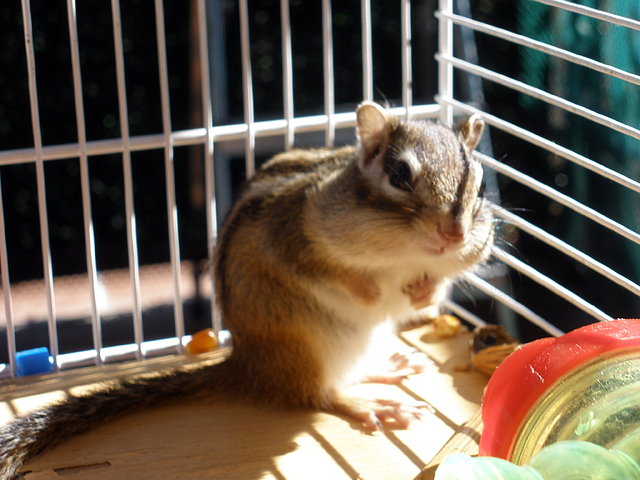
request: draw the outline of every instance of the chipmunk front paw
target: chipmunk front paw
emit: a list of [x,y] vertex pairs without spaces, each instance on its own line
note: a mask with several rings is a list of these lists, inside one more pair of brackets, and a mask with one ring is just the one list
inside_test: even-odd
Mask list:
[[435,303],[436,283],[424,276],[415,281],[410,284],[404,286],[402,290],[404,294],[408,295],[412,306],[417,310],[419,310]]

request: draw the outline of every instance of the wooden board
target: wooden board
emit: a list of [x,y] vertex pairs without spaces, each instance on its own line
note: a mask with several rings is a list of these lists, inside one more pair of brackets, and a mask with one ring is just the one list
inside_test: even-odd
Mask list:
[[434,480],[437,468],[447,455],[454,453],[462,453],[473,456],[478,454],[478,450],[482,427],[481,413],[479,409],[470,420],[446,443],[442,449],[421,472],[414,480]]
[[[160,478],[169,479],[216,479],[235,480],[270,479],[274,480],[323,479],[411,480],[422,472],[456,433],[464,432],[470,419],[476,414],[487,377],[475,371],[458,371],[457,367],[467,361],[467,334],[444,340],[436,338],[428,325],[402,333],[396,340],[399,347],[409,345],[425,351],[433,361],[422,374],[412,376],[401,386],[364,384],[353,387],[357,393],[372,398],[386,397],[425,401],[429,406],[423,418],[407,429],[367,433],[345,419],[325,413],[305,410],[291,411],[276,410],[238,402],[200,401],[160,407],[127,415],[72,439],[35,459],[27,465],[25,480],[70,478],[81,480]],[[13,414],[24,412],[64,395],[65,390],[115,376],[170,366],[184,360],[174,357],[139,363],[86,369],[47,377],[36,383],[24,381],[0,387],[0,420],[9,420]]]

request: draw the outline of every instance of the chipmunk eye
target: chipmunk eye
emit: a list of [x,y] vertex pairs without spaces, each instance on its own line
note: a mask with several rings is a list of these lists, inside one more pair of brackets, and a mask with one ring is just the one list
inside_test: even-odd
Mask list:
[[389,173],[389,181],[391,185],[399,189],[407,191],[411,191],[412,189],[411,180],[412,182],[412,172],[410,166],[406,162],[402,161],[398,161],[391,166]]

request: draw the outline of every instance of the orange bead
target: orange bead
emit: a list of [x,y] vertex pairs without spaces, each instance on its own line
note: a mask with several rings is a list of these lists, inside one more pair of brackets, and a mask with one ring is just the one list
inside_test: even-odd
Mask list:
[[207,352],[216,349],[219,345],[216,335],[212,329],[204,329],[192,335],[192,339],[187,343],[186,348],[187,353],[195,354]]

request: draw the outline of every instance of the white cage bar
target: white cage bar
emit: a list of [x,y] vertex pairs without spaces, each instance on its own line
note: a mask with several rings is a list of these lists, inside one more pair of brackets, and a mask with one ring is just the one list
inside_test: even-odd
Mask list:
[[94,234],[90,193],[88,159],[86,145],[86,131],[84,110],[77,27],[76,6],[74,0],[67,0],[67,7],[73,78],[74,100],[78,141],[80,153],[81,186],[82,190],[82,204],[85,245],[85,253],[90,289],[91,320],[94,349],[96,353],[96,364],[102,364],[102,344],[101,319],[98,307],[97,292],[97,271]]
[[[136,359],[142,359],[142,352],[143,330],[138,247],[136,233],[136,225],[133,194],[133,184],[129,127],[129,121],[121,121],[122,154],[125,206],[128,263],[132,292],[133,306],[132,310],[135,348]],[[111,0],[112,11],[114,46],[116,65],[118,111],[120,119],[128,119],[128,112],[125,77],[124,62],[123,37],[120,7],[119,0]]]
[[[35,54],[33,44],[33,33],[31,21],[31,8],[29,0],[21,1],[23,19],[25,46],[25,50],[27,61],[29,89],[29,97],[34,147],[34,155],[36,167],[38,198],[38,207],[40,226],[40,237],[42,252],[44,279],[48,314],[47,321],[49,337],[49,347],[55,365],[58,365],[57,359],[58,355],[58,341],[56,325],[56,318],[54,301],[53,278],[49,234],[45,187],[43,150],[36,81]],[[15,338],[15,331],[10,331],[7,336]],[[12,363],[10,370],[15,373],[15,364]],[[16,360],[11,358],[10,363]],[[14,322],[8,321],[13,326]]]
[[[177,147],[201,147],[204,171],[207,259],[212,263],[217,227],[217,181],[214,163],[218,148],[233,150],[243,155],[245,176],[251,176],[256,169],[256,139],[282,140],[283,148],[292,148],[305,133],[323,134],[325,146],[337,143],[337,133],[355,126],[354,112],[340,112],[336,103],[334,43],[334,6],[330,0],[318,0],[322,41],[314,55],[321,59],[323,85],[316,115],[295,116],[295,83],[292,27],[295,21],[289,0],[279,1],[283,118],[256,121],[252,53],[252,16],[248,0],[240,0],[238,6],[239,48],[243,123],[214,124],[213,107],[217,100],[211,93],[210,33],[207,29],[207,2],[197,0],[193,28],[197,29],[202,123],[194,128],[173,129],[163,0],[154,1],[161,119],[161,131],[138,136],[130,133],[122,20],[119,0],[111,0],[116,83],[120,134],[116,139],[87,140],[83,100],[82,71],[75,0],[67,0],[67,13],[77,142],[43,146],[38,99],[47,93],[39,90],[30,0],[21,0],[33,147],[0,151],[0,179],[3,167],[22,164],[35,166],[38,211],[49,348],[58,369],[135,357],[139,359],[163,352],[179,352],[187,339],[183,307],[186,298],[183,286],[174,157]],[[640,142],[639,128],[465,58],[454,47],[455,29],[464,29],[568,62],[639,87],[640,75],[539,40],[456,13],[454,0],[440,0],[437,15],[439,22],[438,82],[437,103],[415,102],[415,48],[412,42],[418,27],[412,15],[416,1],[402,0],[398,6],[399,72],[399,106],[391,109],[394,115],[453,122],[454,113],[481,114],[490,127],[614,183],[618,187],[640,196],[640,180],[493,114],[483,105],[473,105],[461,97],[456,81],[463,75],[470,75],[535,98]],[[93,350],[60,354],[46,191],[45,163],[77,158],[80,166],[83,223]],[[122,157],[128,272],[131,294],[134,343],[104,348],[101,331],[105,328],[99,298],[89,172],[91,157],[113,153]],[[152,341],[144,339],[141,276],[136,222],[134,164],[132,153],[162,149],[164,160],[166,207],[175,335]],[[637,250],[640,240],[636,225],[625,225],[485,152],[476,155],[488,171],[563,205],[629,241]],[[566,241],[495,203],[492,207],[495,217],[563,254],[569,262],[577,262],[632,296],[640,299],[640,286],[632,279]],[[611,320],[610,314],[577,293],[501,247],[495,247],[493,260],[530,279],[585,313],[592,321]],[[1,326],[7,331],[6,345],[0,346],[9,360],[0,376],[13,376],[16,372],[16,326],[5,220],[6,203],[0,187],[0,260],[4,305]],[[524,305],[504,284],[476,273],[465,274],[463,282],[516,315],[554,336],[564,332],[553,321],[536,313],[536,305]],[[374,61],[375,3],[363,0],[359,4],[363,99],[375,99]],[[563,0],[530,0],[560,11],[567,11],[640,32],[640,21]],[[486,321],[482,317],[453,298],[446,301],[445,307],[476,326]],[[218,333],[223,327],[211,293],[212,323]]]
[[334,102],[335,102],[334,93],[334,77],[332,23],[331,0],[322,0],[323,38],[323,65],[324,111],[327,118],[325,133],[325,144],[328,146],[333,146],[335,141],[335,119],[334,115],[335,111]]
[[[640,132],[637,128],[500,73],[475,64],[453,55],[451,47],[445,49],[441,46],[437,58],[441,65],[441,83],[447,76],[447,68],[466,72],[538,99],[638,140]],[[454,24],[550,55],[635,85],[639,85],[640,76],[636,74],[501,28],[453,13],[452,9],[445,0],[436,15],[445,29]],[[440,96],[440,101],[468,114],[480,113],[490,125],[555,154],[619,184],[637,194],[640,185],[637,181],[521,127],[446,95]],[[482,154],[476,154],[481,162],[487,167],[518,182],[604,226],[638,245],[639,235],[637,231],[624,225],[502,162]],[[510,224],[548,244],[628,290],[632,295],[639,297],[640,291],[636,283],[572,246],[518,216],[494,205],[494,214]],[[531,266],[498,248],[494,248],[494,256],[506,264],[539,283],[600,321],[612,320],[610,316],[570,290],[542,274]],[[473,284],[553,335],[562,333],[556,327],[499,290],[473,275],[468,275],[467,279]],[[560,0],[531,0],[621,26],[637,30],[640,23],[636,20]],[[440,31],[441,39],[447,37],[446,32]]]
[[[172,273],[174,317],[176,338],[181,339],[184,335],[184,324],[182,302],[182,289],[180,273],[180,258],[177,210],[175,189],[174,156],[174,150],[170,112],[169,86],[164,13],[164,8],[161,0],[155,0],[154,7],[156,22],[156,42],[158,50],[159,70],[161,100],[162,122],[165,165],[165,183],[167,202],[167,208],[170,251],[170,258]],[[178,342],[179,351],[183,343]]]

